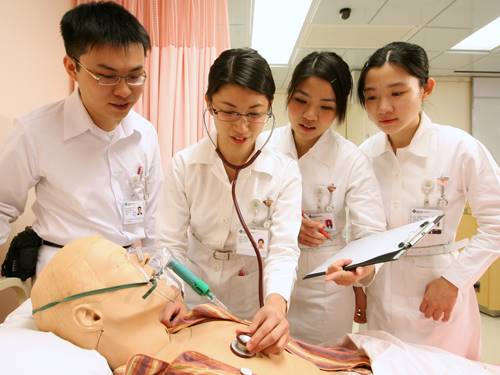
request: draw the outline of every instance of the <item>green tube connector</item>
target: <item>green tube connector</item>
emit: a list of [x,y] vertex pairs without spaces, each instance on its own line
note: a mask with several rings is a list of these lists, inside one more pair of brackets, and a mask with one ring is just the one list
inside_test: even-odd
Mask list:
[[174,260],[170,260],[167,265],[167,266],[194,290],[198,295],[203,296],[211,296],[212,294],[209,287],[202,279],[198,277],[185,266],[181,263]]

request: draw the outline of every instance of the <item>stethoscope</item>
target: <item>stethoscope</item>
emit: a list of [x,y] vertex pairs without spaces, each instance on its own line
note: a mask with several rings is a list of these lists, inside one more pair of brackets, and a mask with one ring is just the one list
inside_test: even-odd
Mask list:
[[232,190],[232,198],[238,218],[247,236],[250,241],[256,255],[258,264],[259,281],[258,285],[259,297],[259,303],[260,307],[264,307],[263,286],[263,265],[261,255],[257,243],[251,233],[241,213],[236,195],[236,185],[238,177],[240,171],[251,165],[258,157],[261,153],[263,149],[269,141],[275,128],[275,117],[272,111],[271,107],[267,117],[272,119],[272,127],[268,137],[263,144],[248,161],[243,164],[239,165],[234,164],[228,161],[218,147],[212,138],[209,131],[205,120],[205,116],[209,109],[205,109],[203,116],[204,127],[211,142],[215,146],[215,151],[225,166],[229,167],[235,171],[235,175],[231,184]]

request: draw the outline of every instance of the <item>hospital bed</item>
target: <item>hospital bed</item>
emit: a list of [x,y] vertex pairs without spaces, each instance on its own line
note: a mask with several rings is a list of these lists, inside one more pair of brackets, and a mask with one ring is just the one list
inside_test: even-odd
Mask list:
[[[0,373],[21,375],[26,374],[42,374],[107,375],[112,373],[104,357],[94,350],[82,349],[62,339],[51,333],[37,331],[31,312],[32,308],[30,299],[26,299],[29,295],[28,286],[19,280],[12,280],[2,279],[0,283],[0,289],[8,287],[15,289],[21,303],[19,307],[10,314],[0,326]],[[468,360],[439,349],[425,346],[407,344],[396,338],[382,331],[375,331],[347,335],[343,340],[349,340],[367,353],[371,361],[372,370],[375,375],[390,375],[395,374],[417,375],[472,374],[476,375],[489,374],[500,374],[500,366],[495,366]]]

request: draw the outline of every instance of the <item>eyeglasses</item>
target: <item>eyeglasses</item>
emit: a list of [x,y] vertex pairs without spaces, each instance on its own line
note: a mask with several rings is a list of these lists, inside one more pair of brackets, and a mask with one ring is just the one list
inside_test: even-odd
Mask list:
[[152,285],[142,297],[144,299],[150,296],[152,292],[156,289],[157,285],[157,278],[153,277],[148,281],[133,283],[119,285],[111,287],[103,288],[80,293],[69,296],[57,301],[54,301],[40,307],[32,310],[32,314],[34,314],[48,309],[62,303],[89,296],[108,293],[123,289],[126,289],[140,287],[150,284]]
[[248,123],[257,124],[264,123],[272,116],[272,112],[269,111],[265,112],[255,112],[241,113],[234,111],[228,111],[218,110],[212,107],[212,113],[218,120],[228,122],[234,122],[238,121],[242,117],[246,117]]
[[87,68],[77,59],[73,58],[74,61],[93,78],[96,80],[99,85],[104,86],[114,86],[119,83],[121,79],[124,79],[126,83],[130,86],[141,86],[144,84],[147,77],[146,73],[144,72],[137,74],[133,74],[128,76],[112,75],[105,75],[94,73]]

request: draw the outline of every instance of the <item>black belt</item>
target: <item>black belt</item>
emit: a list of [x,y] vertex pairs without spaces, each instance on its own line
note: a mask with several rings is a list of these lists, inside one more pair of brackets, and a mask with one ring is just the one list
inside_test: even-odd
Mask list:
[[[61,248],[65,245],[61,245],[54,243],[53,242],[42,239],[42,245],[44,245],[56,248]],[[127,249],[131,247],[133,245],[129,244],[131,245],[121,246],[126,249]]]

